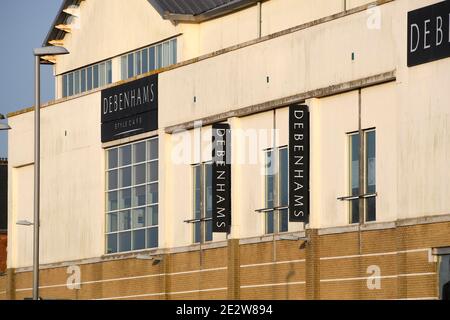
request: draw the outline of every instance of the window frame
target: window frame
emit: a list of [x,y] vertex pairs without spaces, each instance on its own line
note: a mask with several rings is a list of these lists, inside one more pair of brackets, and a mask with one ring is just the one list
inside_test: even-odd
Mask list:
[[[287,183],[289,183],[289,149],[288,144],[274,148],[269,148],[264,150],[264,165],[265,169],[264,176],[264,205],[265,209],[262,210],[264,215],[264,235],[275,235],[289,232],[289,184],[287,188],[287,204],[281,204],[282,195],[281,194],[281,178],[280,180],[281,165],[280,156],[282,151],[286,151],[287,161]],[[268,193],[268,171],[267,167],[268,153],[272,153],[271,161],[274,161],[274,154],[276,158],[275,161],[276,168],[275,172],[272,172],[272,180],[273,178],[272,187],[275,188],[271,191],[273,199],[272,207],[269,206],[269,200],[267,199]],[[282,230],[283,218],[288,219],[285,222],[287,226],[287,230]],[[272,225],[273,231],[270,233],[269,227],[270,221],[273,221]],[[276,214],[276,218],[272,216]]]
[[[361,158],[358,144],[358,179],[358,190],[356,195],[353,194],[352,185],[352,177],[353,179],[352,170],[352,137],[360,135],[359,131],[350,132],[346,134],[347,138],[348,152],[348,191],[350,195],[349,197],[339,198],[342,200],[348,200],[348,223],[351,225],[356,225],[360,224],[359,191],[361,188],[359,178],[359,172],[362,158],[362,162],[364,175],[363,180],[364,180],[362,189],[364,197],[363,202],[364,224],[377,223],[377,204],[376,171],[376,131],[377,131],[375,127],[362,130],[364,142],[363,140],[364,149],[363,152],[363,157]],[[375,133],[375,186],[375,191],[369,194],[368,193],[368,180],[369,176],[368,159],[368,134],[372,132]],[[371,220],[368,220],[368,202],[371,198],[375,199],[374,214],[375,219]],[[353,218],[353,212],[352,203],[357,202],[358,213],[356,221]],[[358,197],[357,200],[353,198]]]
[[[159,148],[159,137],[157,136],[105,149],[106,154],[105,173],[105,239],[105,255],[120,254],[145,250],[152,250],[160,247],[159,238],[159,233],[160,227],[159,220],[159,209],[160,205],[159,200],[159,149],[157,154],[151,152],[150,145]],[[125,251],[121,251],[120,242],[120,234],[130,233],[130,250]],[[131,184],[124,186],[121,185],[121,169],[130,168]],[[130,190],[130,205],[121,208],[120,201],[120,191]],[[141,161],[136,161],[135,146],[145,142],[145,158]],[[121,164],[121,151],[130,145],[131,158],[129,163],[125,164]],[[144,164],[145,176],[145,180],[141,183],[136,182],[135,169]],[[136,193],[137,189],[144,187],[145,203],[141,204],[135,202]],[[121,230],[121,216],[124,212],[128,212],[129,216],[129,228]],[[136,248],[135,237],[140,230],[144,232],[143,248]],[[135,222],[136,215],[138,210],[143,210],[143,226],[136,226]],[[156,179],[152,180],[150,176],[150,172],[149,168],[152,163],[156,163],[157,174]],[[114,188],[110,188],[109,181],[109,176],[110,172],[116,172],[116,183]],[[150,201],[148,197],[152,187],[156,185],[157,198],[156,201]],[[109,162],[109,154],[115,150],[116,165],[111,168]],[[116,243],[115,247],[116,251],[111,252],[108,250],[110,236],[115,239]],[[114,209],[110,208],[109,193],[116,193],[115,198],[116,204]],[[110,228],[109,223],[111,215],[116,215],[116,226],[115,230]],[[150,238],[156,231],[156,246],[150,246]],[[156,140],[156,144],[151,143]],[[154,215],[156,210],[156,219]]]
[[[129,52],[120,56],[121,70],[121,80],[126,80],[142,74],[163,68],[177,63],[178,57],[177,49],[178,47],[178,36],[156,43],[132,52]],[[129,60],[131,55],[133,58],[133,72],[129,72]],[[138,55],[140,59],[137,59]],[[143,60],[145,55],[145,61]]]
[[[212,225],[210,234],[207,234],[207,224],[210,223],[212,224],[212,212],[211,213],[211,217],[207,217],[207,187],[208,183],[206,178],[207,176],[207,167],[209,166],[211,169],[211,188],[212,186],[212,161],[208,161],[200,163],[191,165],[192,171],[192,182],[191,186],[193,191],[192,202],[192,215],[193,219],[192,224],[192,235],[191,240],[193,244],[201,244],[210,243],[214,241],[214,233],[212,230]],[[195,172],[196,168],[200,168],[200,217],[196,217],[196,176]],[[201,233],[199,237],[204,236],[197,242],[197,225],[200,224]],[[201,221],[195,221],[199,219]]]

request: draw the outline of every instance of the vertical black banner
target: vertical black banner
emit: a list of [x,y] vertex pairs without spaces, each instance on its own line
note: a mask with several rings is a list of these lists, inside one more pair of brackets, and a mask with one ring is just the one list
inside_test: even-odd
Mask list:
[[294,105],[289,107],[289,221],[294,222],[309,222],[310,198],[310,187],[309,183],[310,173],[310,120],[308,106],[304,105]]
[[212,166],[212,183],[213,211],[212,215],[213,227],[213,232],[222,233],[229,233],[231,226],[231,130],[229,124],[214,124],[212,127],[212,157],[213,161]]

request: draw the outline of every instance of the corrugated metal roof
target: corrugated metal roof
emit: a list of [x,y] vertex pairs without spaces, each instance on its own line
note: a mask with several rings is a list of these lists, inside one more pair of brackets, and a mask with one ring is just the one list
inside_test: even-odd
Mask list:
[[163,10],[167,12],[175,14],[198,15],[227,4],[231,2],[236,2],[236,0],[181,0],[156,0]]
[[236,11],[254,4],[258,2],[268,1],[266,0],[147,0],[151,3],[164,19],[176,21],[187,21],[200,22]]

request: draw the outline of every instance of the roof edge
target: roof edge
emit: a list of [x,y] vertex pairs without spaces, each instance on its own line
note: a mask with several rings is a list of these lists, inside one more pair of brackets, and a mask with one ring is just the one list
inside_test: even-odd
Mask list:
[[47,46],[50,40],[50,38],[51,34],[57,23],[58,19],[63,12],[63,11],[68,5],[71,0],[64,0],[61,5],[59,10],[55,18],[54,19],[50,29],[48,32],[46,37],[45,38],[43,44],[42,42],[42,47]]
[[181,14],[174,14],[163,10],[155,0],[148,0],[154,7],[157,12],[161,15],[163,19],[172,21],[177,22],[199,23],[216,18],[226,15],[239,10],[247,8],[259,2],[264,2],[269,0],[237,0],[212,9],[203,13],[197,15]]

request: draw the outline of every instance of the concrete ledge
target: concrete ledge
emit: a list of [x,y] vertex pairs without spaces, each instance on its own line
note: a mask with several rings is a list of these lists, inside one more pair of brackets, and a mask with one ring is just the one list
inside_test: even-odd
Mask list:
[[[418,225],[437,223],[441,223],[450,222],[450,214],[446,214],[444,215],[437,215],[425,217],[402,219],[396,221],[390,222],[381,222],[367,223],[361,226],[360,231],[369,231],[378,230],[393,229],[398,227],[402,227]],[[319,229],[319,235],[326,235],[344,233],[354,232],[358,232],[359,228],[359,225],[350,225],[346,226],[332,227]]]
[[316,89],[311,91],[301,93],[283,98],[273,100],[259,104],[245,107],[207,117],[187,122],[177,125],[166,127],[165,132],[171,134],[180,131],[193,129],[195,121],[201,121],[204,126],[208,125],[226,120],[233,117],[242,117],[287,106],[294,103],[301,103],[308,99],[315,98],[321,98],[342,93],[393,81],[396,81],[396,70],[386,72],[360,79],[333,85],[323,88]]

